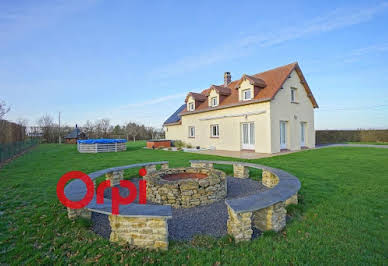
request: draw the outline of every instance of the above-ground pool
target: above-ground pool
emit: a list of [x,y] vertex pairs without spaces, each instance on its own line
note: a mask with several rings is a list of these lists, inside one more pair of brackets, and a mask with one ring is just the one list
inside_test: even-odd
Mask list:
[[122,151],[126,150],[126,144],[127,140],[123,139],[89,139],[87,140],[78,140],[77,143],[77,148],[80,153],[89,153],[108,152],[115,152]]

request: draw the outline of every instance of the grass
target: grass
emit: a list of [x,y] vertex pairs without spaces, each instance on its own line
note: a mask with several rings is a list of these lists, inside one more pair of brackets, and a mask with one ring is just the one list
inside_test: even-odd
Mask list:
[[345,142],[348,144],[362,144],[377,145],[388,145],[388,142]]
[[[109,167],[148,161],[168,160],[172,167],[187,166],[190,159],[221,159],[221,157],[168,151],[142,149],[144,142],[130,143],[126,152],[97,154],[79,154],[74,145],[61,145],[49,144],[41,145],[0,169],[0,264],[60,264],[118,264],[194,264],[198,265],[229,264],[247,265],[252,264],[339,264],[343,265],[366,264],[386,264],[388,253],[387,215],[388,209],[388,162],[388,150],[384,149],[349,147],[339,147],[304,151],[296,153],[251,161],[283,169],[297,176],[301,180],[300,204],[287,208],[293,217],[283,232],[277,234],[270,232],[259,238],[250,242],[235,244],[229,236],[218,239],[204,236],[200,236],[189,242],[172,242],[167,252],[141,250],[113,244],[89,231],[90,223],[83,220],[71,221],[67,219],[65,208],[56,199],[56,183],[62,174],[71,170],[80,170],[87,173]],[[136,169],[125,173],[127,178],[136,175]],[[231,173],[231,168],[222,166],[223,170]]]

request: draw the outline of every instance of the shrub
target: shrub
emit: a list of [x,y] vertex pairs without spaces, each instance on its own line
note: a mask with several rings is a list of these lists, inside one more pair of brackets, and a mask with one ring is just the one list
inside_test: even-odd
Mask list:
[[192,145],[191,144],[187,144],[186,147],[188,148],[192,148]]
[[185,146],[185,143],[182,141],[178,140],[174,142],[174,146],[178,148],[181,148]]

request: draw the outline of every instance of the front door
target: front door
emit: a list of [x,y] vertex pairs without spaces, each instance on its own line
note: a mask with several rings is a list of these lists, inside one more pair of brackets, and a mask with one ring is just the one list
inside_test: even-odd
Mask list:
[[255,149],[255,139],[254,135],[255,135],[254,123],[252,122],[248,123],[243,123],[241,124],[242,138],[242,149],[246,149],[253,150]]
[[280,121],[280,149],[286,149],[287,144],[286,143],[286,122],[284,121]]
[[305,146],[305,131],[306,125],[305,127],[305,122],[301,122],[301,140],[300,144],[302,148],[303,147]]

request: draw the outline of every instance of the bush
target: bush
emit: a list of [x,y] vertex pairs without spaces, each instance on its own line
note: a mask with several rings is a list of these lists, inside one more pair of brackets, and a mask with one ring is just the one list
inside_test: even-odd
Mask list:
[[191,144],[187,144],[186,147],[188,148],[192,148],[192,145]]
[[185,143],[183,141],[177,140],[178,141],[174,141],[174,146],[178,148],[181,148],[185,146]]

